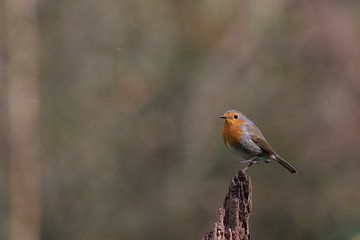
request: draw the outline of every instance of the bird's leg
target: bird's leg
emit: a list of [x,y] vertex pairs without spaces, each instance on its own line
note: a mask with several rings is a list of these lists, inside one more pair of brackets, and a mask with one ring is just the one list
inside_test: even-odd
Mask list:
[[244,168],[243,171],[244,172],[251,166],[257,163],[258,162],[254,161],[257,157],[258,156],[255,156],[250,159],[245,162],[250,162],[247,167]]
[[255,163],[251,162],[247,165],[249,166],[246,166],[243,170],[244,173],[248,168],[254,164]]
[[238,162],[242,163],[250,163],[255,159],[258,157],[256,156],[253,157],[247,160],[241,161]]

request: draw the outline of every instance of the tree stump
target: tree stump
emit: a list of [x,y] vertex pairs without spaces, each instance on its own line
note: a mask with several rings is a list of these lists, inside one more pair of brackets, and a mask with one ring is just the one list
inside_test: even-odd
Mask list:
[[219,215],[218,219],[214,225],[214,229],[207,233],[201,240],[250,240],[249,222],[249,218],[251,210],[252,204],[252,186],[250,177],[245,174],[241,169],[236,176],[235,175],[230,184],[228,192],[224,200],[223,205],[219,210]]

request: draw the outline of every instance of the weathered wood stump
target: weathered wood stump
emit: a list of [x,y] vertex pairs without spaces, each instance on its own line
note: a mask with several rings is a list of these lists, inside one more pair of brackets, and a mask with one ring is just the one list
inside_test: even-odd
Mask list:
[[235,175],[230,184],[228,192],[224,200],[223,205],[219,210],[219,215],[218,219],[214,225],[214,228],[203,237],[202,240],[250,240],[249,222],[249,218],[251,210],[252,204],[252,186],[250,177],[240,170],[237,175]]

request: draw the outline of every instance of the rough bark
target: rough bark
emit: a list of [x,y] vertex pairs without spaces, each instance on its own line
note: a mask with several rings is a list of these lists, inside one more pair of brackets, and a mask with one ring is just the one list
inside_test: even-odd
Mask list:
[[219,214],[218,219],[214,225],[214,228],[204,236],[202,240],[250,240],[249,222],[249,218],[251,210],[252,204],[252,190],[251,179],[244,172],[240,170],[236,176],[232,180],[230,184],[228,192],[224,200],[223,205],[219,210]]

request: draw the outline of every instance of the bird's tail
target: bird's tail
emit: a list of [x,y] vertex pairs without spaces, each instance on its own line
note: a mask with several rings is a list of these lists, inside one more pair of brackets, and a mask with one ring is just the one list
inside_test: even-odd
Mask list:
[[297,172],[295,168],[288,162],[279,156],[278,155],[275,159],[275,161],[276,161],[289,171],[291,174],[295,174]]

